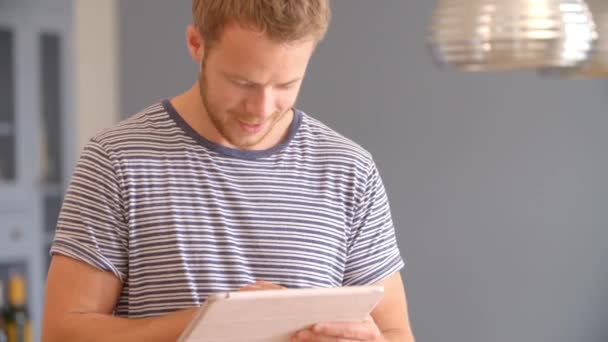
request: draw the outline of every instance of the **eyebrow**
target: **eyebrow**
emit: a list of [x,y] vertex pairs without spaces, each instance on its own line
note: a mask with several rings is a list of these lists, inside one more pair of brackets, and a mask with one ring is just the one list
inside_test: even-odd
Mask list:
[[[226,77],[230,79],[243,81],[246,82],[250,83],[253,85],[258,86],[262,85],[260,83],[254,82],[238,75],[229,73],[230,72],[222,72],[222,74]],[[298,82],[298,81],[302,80],[302,77],[297,77],[287,82],[279,84],[279,86],[283,86]]]

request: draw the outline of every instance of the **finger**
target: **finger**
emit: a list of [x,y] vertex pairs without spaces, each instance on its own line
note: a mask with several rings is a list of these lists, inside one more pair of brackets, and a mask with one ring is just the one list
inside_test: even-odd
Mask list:
[[261,290],[261,288],[253,284],[249,284],[244,286],[239,289],[239,293],[241,291],[254,291]]
[[361,322],[338,322],[322,323],[314,325],[311,330],[316,334],[336,337],[347,338],[355,340],[360,340],[364,341],[369,340],[374,340],[380,337],[380,331],[373,321],[366,320]]
[[272,283],[264,281],[256,281],[255,283],[246,285],[240,288],[239,291],[254,291],[265,290],[282,289],[286,289],[285,287]]
[[332,336],[323,335],[321,334],[317,334],[309,330],[302,330],[296,334],[291,338],[290,342],[361,342],[361,340],[352,339]]
[[261,288],[264,289],[286,289],[286,287],[274,283],[263,281],[257,281],[255,284]]

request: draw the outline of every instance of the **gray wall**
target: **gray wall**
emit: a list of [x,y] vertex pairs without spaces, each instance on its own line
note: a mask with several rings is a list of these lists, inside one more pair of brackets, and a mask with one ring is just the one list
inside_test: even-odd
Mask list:
[[191,21],[191,0],[174,0],[170,1],[154,0],[119,0],[118,5],[119,35],[120,109],[124,117],[128,116],[161,99],[169,98],[189,88],[195,82],[198,66],[190,58],[186,47],[185,32],[186,27]]
[[[608,134],[608,81],[567,81],[546,79],[530,74],[461,74],[436,69],[424,47],[425,30],[434,2],[426,0],[404,1],[376,1],[350,0],[333,2],[335,16],[329,34],[312,61],[298,106],[364,146],[374,154],[388,190],[401,248],[408,262],[404,274],[407,284],[413,327],[419,341],[534,342],[608,341],[608,247],[608,180]],[[189,62],[183,38],[184,27],[188,22],[190,1],[121,0],[122,111],[128,115],[159,98],[171,96],[191,86],[197,66]]]

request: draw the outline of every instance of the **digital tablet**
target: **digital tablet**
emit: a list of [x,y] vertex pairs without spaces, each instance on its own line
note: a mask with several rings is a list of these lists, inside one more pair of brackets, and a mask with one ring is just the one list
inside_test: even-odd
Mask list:
[[209,297],[179,338],[178,342],[262,342],[288,342],[297,331],[308,328],[317,323],[326,322],[361,321],[366,319],[383,295],[383,286],[354,286],[349,287],[314,289],[289,289],[233,292],[213,295]]

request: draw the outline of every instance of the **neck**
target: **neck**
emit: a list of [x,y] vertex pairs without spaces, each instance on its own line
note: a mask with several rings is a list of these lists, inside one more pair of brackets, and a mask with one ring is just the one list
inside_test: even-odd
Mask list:
[[[230,148],[238,148],[227,141],[215,127],[208,116],[206,109],[201,99],[198,81],[192,87],[185,92],[170,99],[171,103],[177,112],[197,133],[213,143]],[[294,113],[291,109],[273,128],[266,138],[251,150],[265,150],[273,147],[283,142],[288,136],[290,126],[294,117]]]

